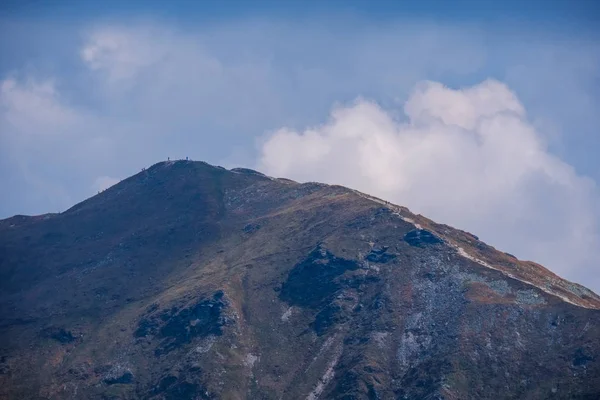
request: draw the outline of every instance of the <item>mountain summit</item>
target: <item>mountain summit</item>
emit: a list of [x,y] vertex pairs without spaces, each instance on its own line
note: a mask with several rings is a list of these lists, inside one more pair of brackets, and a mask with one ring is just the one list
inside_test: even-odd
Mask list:
[[17,216],[0,221],[0,399],[568,399],[600,399],[600,297],[584,287],[562,279],[536,263],[520,261],[481,242],[476,236],[429,220],[406,209],[344,187],[271,178],[250,169],[228,170],[201,162],[173,161],[158,163],[62,213],[31,217]]

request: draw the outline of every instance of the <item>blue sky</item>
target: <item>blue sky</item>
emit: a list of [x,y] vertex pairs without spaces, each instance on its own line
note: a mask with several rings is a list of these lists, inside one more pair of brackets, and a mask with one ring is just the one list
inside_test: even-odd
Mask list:
[[161,159],[189,157],[229,167],[244,166],[302,181],[311,180],[342,184],[383,197],[434,219],[471,231],[498,248],[541,263],[566,277],[600,290],[600,162],[597,156],[600,145],[600,7],[593,1],[440,1],[221,2],[7,1],[0,6],[0,185],[9,189],[0,200],[0,217],[61,211]]
[[207,1],[179,1],[169,2],[153,0],[133,0],[126,2],[111,0],[100,2],[89,0],[81,0],[77,2],[66,0],[41,1],[37,0],[5,0],[2,7],[3,12],[11,16],[40,17],[70,17],[127,16],[152,13],[181,19],[196,18],[200,17],[204,19],[214,18],[227,19],[232,17],[265,16],[291,17],[304,16],[312,17],[316,14],[356,13],[371,18],[392,19],[400,17],[422,17],[440,20],[465,21],[500,20],[508,18],[519,19],[530,22],[543,22],[570,21],[578,23],[585,22],[591,23],[598,15],[598,8],[592,0],[556,0],[552,1],[536,0],[521,1],[513,0],[498,1],[490,0],[457,0],[453,1],[437,0],[404,1],[332,0],[326,2],[318,1],[300,1],[292,0],[284,2],[275,0],[250,2],[241,0]]

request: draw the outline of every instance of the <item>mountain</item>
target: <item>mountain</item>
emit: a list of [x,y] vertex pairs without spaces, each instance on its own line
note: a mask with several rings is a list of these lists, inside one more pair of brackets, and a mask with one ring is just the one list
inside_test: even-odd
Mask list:
[[480,241],[476,236],[429,220],[406,209],[344,187],[271,178],[250,169],[226,170],[197,161],[160,162],[62,213],[37,216],[17,216],[0,221],[0,399],[524,399],[600,399],[600,297],[584,287],[562,279],[540,265],[519,260]]

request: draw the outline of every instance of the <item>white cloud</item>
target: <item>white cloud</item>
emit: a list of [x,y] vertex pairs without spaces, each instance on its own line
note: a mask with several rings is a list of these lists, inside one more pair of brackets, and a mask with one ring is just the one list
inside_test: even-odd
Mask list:
[[98,71],[105,73],[110,83],[117,83],[134,78],[141,70],[157,62],[166,55],[168,48],[165,42],[167,38],[160,34],[165,32],[153,32],[146,29],[128,29],[124,27],[111,27],[92,31],[80,53],[82,59],[91,70]]
[[414,123],[427,122],[431,119],[438,119],[446,125],[455,125],[465,129],[473,130],[481,120],[502,113],[513,112],[519,116],[524,116],[524,109],[514,94],[501,83],[493,80],[489,80],[482,84],[462,90],[449,90],[440,83],[432,82],[425,82],[418,86],[404,107],[405,112]]
[[97,176],[97,171],[92,175],[91,170],[111,159],[112,141],[104,136],[107,122],[84,109],[72,106],[68,100],[58,89],[54,79],[37,79],[31,78],[19,79],[11,77],[0,82],[0,155],[10,170],[3,178],[10,182],[9,186],[18,190],[21,201],[15,196],[6,203],[12,202],[14,207],[22,207],[24,213],[34,204],[44,204],[43,212],[64,210],[73,205],[74,201],[83,199],[106,187],[106,181],[102,183],[103,188],[91,188],[89,183],[93,176]]
[[[334,108],[328,123],[299,132],[284,128],[273,133],[263,142],[258,168],[271,175],[288,177],[304,181],[322,181],[349,186],[408,207],[435,220],[474,232],[491,244],[522,257],[540,262],[569,278],[581,281],[592,270],[596,270],[600,252],[598,201],[600,197],[593,181],[577,175],[572,167],[549,153],[540,134],[527,119],[523,105],[508,87],[494,80],[488,80],[469,88],[454,90],[434,82],[423,82],[418,85],[404,106],[405,121],[399,121],[375,103],[360,99],[350,106]],[[585,283],[596,288],[600,287],[600,279],[591,282],[588,278]]]
[[[23,134],[46,135],[53,133],[59,133],[77,123],[79,119],[78,115],[68,107],[63,105],[53,80],[38,81],[33,79],[21,82],[13,78],[8,78],[0,82],[0,103],[5,123],[10,125],[18,132]],[[2,133],[7,134],[10,129],[3,129]]]

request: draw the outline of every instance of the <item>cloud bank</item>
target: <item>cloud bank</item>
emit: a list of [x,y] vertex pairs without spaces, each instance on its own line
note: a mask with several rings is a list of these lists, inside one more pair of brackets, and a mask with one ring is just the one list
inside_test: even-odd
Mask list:
[[[461,89],[452,89],[436,82],[420,82],[403,106],[403,120],[372,102],[360,98],[351,105],[335,107],[326,123],[299,131],[284,128],[276,131],[266,138],[262,146],[258,168],[271,175],[288,177],[302,181],[322,181],[349,186],[405,206],[432,219],[471,231],[501,249],[509,250],[519,257],[534,260],[549,266],[560,274],[582,281],[589,271],[596,268],[600,253],[598,190],[593,180],[577,175],[572,167],[548,152],[544,138],[529,121],[523,106],[515,94],[504,84],[494,80],[487,80],[476,85]],[[586,281],[592,287],[600,287],[600,280]]]

